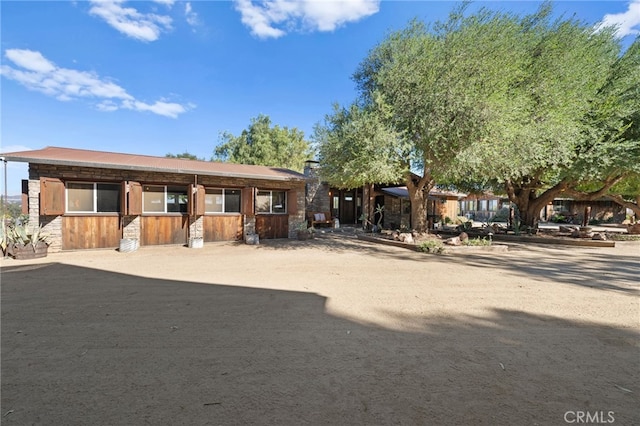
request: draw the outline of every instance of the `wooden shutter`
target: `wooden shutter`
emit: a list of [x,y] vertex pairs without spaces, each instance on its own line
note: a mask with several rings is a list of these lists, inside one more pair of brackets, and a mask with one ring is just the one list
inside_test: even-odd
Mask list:
[[127,206],[127,211],[126,209],[128,215],[142,215],[142,186],[139,182],[129,181],[128,183]]
[[193,184],[189,184],[187,190],[188,197],[187,198],[188,201],[187,212],[190,216],[192,216],[196,214],[196,186]]
[[206,191],[204,186],[202,185],[197,185],[197,191],[195,195],[196,201],[196,215],[204,215],[206,210],[205,208],[206,204],[205,203],[205,199]]
[[29,214],[29,189],[28,180],[23,179],[21,182],[22,186],[21,197],[21,213],[27,215],[25,214]]
[[254,187],[245,187],[242,191],[242,206],[241,213],[246,215],[253,216],[254,215],[255,189]]
[[127,184],[126,180],[121,182],[120,203],[120,212],[118,212],[122,215],[126,215],[127,213]]
[[62,215],[65,211],[65,188],[64,184],[60,179],[50,178],[40,178],[40,215]]
[[297,191],[295,190],[289,190],[287,194],[287,206],[288,214],[291,215],[297,215],[298,211],[297,195]]

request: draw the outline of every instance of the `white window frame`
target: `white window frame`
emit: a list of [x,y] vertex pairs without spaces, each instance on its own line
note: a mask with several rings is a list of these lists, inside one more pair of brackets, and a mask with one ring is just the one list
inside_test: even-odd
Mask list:
[[[142,199],[143,214],[151,214],[149,215],[158,214],[170,214],[183,215],[187,212],[167,212],[168,190],[168,186],[179,187],[183,187],[180,185],[171,185],[149,184],[143,184]],[[146,187],[163,187],[163,211],[147,211],[145,208],[145,202],[146,194],[150,192],[143,189]],[[187,211],[189,202],[188,197],[188,192],[185,186],[185,194],[178,194],[181,195],[187,195]]]
[[[69,214],[115,214],[120,212],[118,211],[98,211],[98,191],[97,187],[100,183],[100,185],[112,185],[120,187],[120,183],[116,182],[102,182],[80,181],[68,181],[65,185],[65,212]],[[92,185],[92,198],[93,210],[70,210],[69,205],[71,198],[69,195],[69,187],[70,183],[71,185],[75,184]]]
[[[237,214],[240,214],[242,207],[242,191],[237,188],[232,188],[210,187],[205,188],[205,213],[207,215]],[[215,195],[206,193],[209,190],[218,190],[222,191],[222,211],[206,211],[206,200],[208,195]],[[239,210],[231,212],[226,211],[226,191],[236,191],[239,193],[240,197]]]
[[[288,202],[287,195],[288,197],[288,192],[284,190],[258,190],[256,196],[256,214],[287,214],[287,208]],[[283,211],[279,212],[274,212],[273,199],[273,192],[284,193],[284,202]],[[257,197],[259,197],[261,193],[266,193],[267,191],[269,194],[269,211],[259,211],[258,208]]]

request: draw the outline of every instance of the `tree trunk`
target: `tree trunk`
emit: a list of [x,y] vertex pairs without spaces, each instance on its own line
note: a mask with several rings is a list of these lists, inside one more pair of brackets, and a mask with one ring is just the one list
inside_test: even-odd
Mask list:
[[517,206],[519,211],[520,225],[532,228],[536,228],[539,221],[540,211],[550,202],[565,190],[567,186],[566,182],[562,181],[538,195],[538,188],[529,188],[507,181],[505,185],[509,199],[512,202]]
[[618,195],[608,195],[605,197],[609,199],[620,205],[633,211],[637,220],[640,220],[640,195],[636,197],[636,201],[635,203],[627,201]]
[[412,175],[410,173],[406,179],[410,199],[411,209],[411,228],[419,232],[428,232],[427,205],[428,195],[435,183],[429,174],[425,173],[425,177],[422,177],[418,182],[413,181]]

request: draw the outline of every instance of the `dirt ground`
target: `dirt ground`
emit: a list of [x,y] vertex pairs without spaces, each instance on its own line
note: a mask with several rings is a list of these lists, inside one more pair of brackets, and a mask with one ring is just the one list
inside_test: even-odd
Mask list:
[[32,261],[1,260],[1,421],[3,425],[403,425],[557,425],[587,423],[640,425],[640,242],[619,242],[614,249],[512,245],[508,254],[433,255],[336,236],[326,236],[307,241],[263,241],[258,246],[230,243],[210,243],[200,250],[183,247],[146,247],[130,254],[109,250],[57,253]]

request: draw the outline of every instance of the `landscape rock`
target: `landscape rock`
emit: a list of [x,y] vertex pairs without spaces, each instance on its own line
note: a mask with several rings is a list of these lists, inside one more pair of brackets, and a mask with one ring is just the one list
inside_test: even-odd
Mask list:
[[559,232],[564,233],[573,233],[573,232],[578,230],[578,228],[573,226],[565,226],[561,225],[560,227],[559,225]]
[[462,245],[462,243],[460,237],[451,237],[444,241],[445,244],[454,246],[458,246]]
[[414,241],[414,239],[411,233],[400,233],[398,237],[398,240],[402,242],[409,243],[413,243]]

